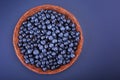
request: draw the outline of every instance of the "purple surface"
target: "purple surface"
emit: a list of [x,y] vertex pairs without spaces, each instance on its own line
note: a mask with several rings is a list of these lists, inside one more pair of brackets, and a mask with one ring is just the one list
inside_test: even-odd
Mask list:
[[[120,80],[120,4],[120,0],[0,0],[0,52],[0,80],[6,80],[10,79],[15,80],[44,80]],[[78,60],[68,69],[63,72],[53,75],[43,75],[37,74],[29,70],[23,66],[16,56],[15,53],[12,42],[13,32],[15,26],[19,18],[29,9],[39,5],[48,4],[48,3],[60,6],[68,10],[75,15],[78,20],[80,23],[83,31],[84,39],[84,44],[82,52]]]

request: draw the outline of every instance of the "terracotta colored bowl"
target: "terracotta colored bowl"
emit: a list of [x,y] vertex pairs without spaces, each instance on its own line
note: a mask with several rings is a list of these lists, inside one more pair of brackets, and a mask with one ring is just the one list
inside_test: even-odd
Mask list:
[[[27,11],[19,20],[16,26],[15,27],[13,37],[13,43],[15,51],[17,56],[24,66],[25,66],[29,69],[37,73],[42,74],[53,74],[58,73],[70,67],[77,59],[81,52],[81,51],[83,44],[83,37],[81,28],[78,21],[77,20],[71,13],[64,9],[60,7],[52,5],[41,5],[43,6],[38,6]],[[23,56],[20,52],[20,50],[17,44],[18,44],[18,37],[19,33],[18,35],[19,29],[20,27],[23,22],[24,21],[30,16],[31,16],[37,12],[41,10],[42,9],[48,9],[55,10],[55,11],[65,15],[73,21],[76,25],[77,32],[78,30],[80,33],[80,39],[79,44],[75,53],[76,54],[75,58],[74,58],[70,61],[71,62],[67,64],[60,67],[60,68],[53,70],[48,70],[44,72],[39,68],[35,67],[34,65],[28,64],[25,63],[24,60]]]

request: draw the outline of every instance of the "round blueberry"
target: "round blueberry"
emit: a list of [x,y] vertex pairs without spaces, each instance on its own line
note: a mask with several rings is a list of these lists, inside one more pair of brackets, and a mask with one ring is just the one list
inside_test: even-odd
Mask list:
[[51,36],[49,36],[49,40],[53,40],[53,37]]
[[75,54],[71,53],[73,54],[70,54],[70,57],[73,58],[75,57]]
[[52,43],[57,43],[57,41],[58,40],[54,39],[53,38]]
[[50,24],[50,21],[48,20],[47,19],[45,23],[47,24]]
[[55,19],[55,16],[53,15],[52,14],[51,19]]
[[43,49],[43,45],[39,44],[38,45],[39,49],[42,50]]
[[59,33],[60,33],[60,30],[57,30],[54,32]]
[[28,64],[30,61],[27,59],[25,59],[25,63]]
[[50,49],[51,48],[55,45],[51,43],[49,45]]
[[53,27],[50,25],[48,25],[47,28],[50,29]]
[[65,33],[64,36],[67,37],[69,36],[69,33]]
[[58,35],[59,37],[63,37],[63,33],[59,33]]
[[51,31],[49,31],[45,34],[50,35],[51,35]]
[[54,52],[52,52],[51,55],[55,56],[57,54]]
[[32,49],[28,49],[27,52],[29,54],[31,54],[33,50]]
[[57,62],[58,64],[62,64],[62,60],[58,60]]
[[36,48],[33,52],[34,55],[38,55],[39,53],[39,52]]

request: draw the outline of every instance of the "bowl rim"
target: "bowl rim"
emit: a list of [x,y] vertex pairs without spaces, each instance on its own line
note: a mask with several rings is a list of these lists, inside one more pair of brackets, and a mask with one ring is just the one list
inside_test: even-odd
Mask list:
[[[23,14],[18,21],[15,27],[13,35],[13,44],[15,52],[18,58],[22,64],[30,70],[39,74],[55,74],[63,71],[70,67],[78,58],[78,57],[80,54],[82,50],[83,44],[84,39],[83,41],[83,35],[81,27],[79,23],[75,17],[75,16],[65,9],[59,6],[48,4],[44,4],[44,5],[33,7],[35,8],[32,8]],[[18,42],[18,35],[19,29],[21,26],[22,22],[26,20],[29,16],[31,16],[36,13],[42,10],[43,9],[49,9],[54,10],[59,13],[64,14],[66,16],[76,24],[76,28],[78,32],[79,30],[80,34],[80,39],[78,44],[77,49],[75,52],[75,56],[76,54],[75,58],[73,58],[70,62],[70,63],[63,65],[59,68],[54,70],[49,70],[45,71],[45,72],[41,70],[41,69],[34,66],[35,65],[27,64],[25,63],[24,60],[23,56],[20,52],[20,50],[17,44]]]

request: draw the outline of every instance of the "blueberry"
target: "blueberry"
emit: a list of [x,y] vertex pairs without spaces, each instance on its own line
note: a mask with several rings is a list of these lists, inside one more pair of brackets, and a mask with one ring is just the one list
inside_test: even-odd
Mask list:
[[69,47],[73,47],[74,45],[75,44],[71,43],[70,42]]
[[43,49],[43,45],[39,44],[38,46],[41,51]]
[[33,62],[35,60],[33,58],[29,58],[30,62]]
[[48,69],[44,67],[44,68],[41,69],[44,71],[46,71]]
[[44,16],[43,15],[42,20],[45,20],[47,18]]
[[66,19],[63,19],[63,22],[66,22]]
[[23,38],[23,42],[26,42],[27,41],[26,38]]
[[52,66],[51,69],[54,70],[55,68],[55,66]]
[[69,63],[70,61],[71,60],[67,60],[66,63]]
[[30,61],[27,59],[25,59],[25,63],[28,64]]
[[28,49],[27,52],[29,54],[31,54],[33,50],[32,49]]
[[62,64],[62,60],[58,60],[57,62],[58,64]]
[[60,30],[57,30],[54,32],[59,33],[60,33]]
[[37,31],[37,27],[35,27],[34,26],[33,31]]
[[68,39],[69,38],[63,37],[63,41],[67,41]]
[[61,33],[57,36],[62,37],[63,37],[63,33]]
[[51,31],[49,31],[45,34],[50,35],[51,35]]
[[68,25],[70,23],[70,19],[68,19],[67,21]]
[[71,23],[71,27],[75,27],[75,26],[74,22],[72,25]]
[[72,48],[68,48],[68,52],[71,52],[73,49]]
[[55,45],[51,43],[49,45],[50,49],[51,48]]
[[52,27],[51,30],[54,31],[55,31],[55,27]]
[[41,30],[42,26],[43,25],[38,25],[38,29],[39,27]]
[[62,51],[64,49],[60,48],[59,47],[59,51]]
[[27,51],[24,49],[22,49],[21,52],[23,54]]
[[51,19],[55,19],[55,16],[53,15],[51,15]]
[[19,31],[19,34],[23,34],[23,31]]
[[78,32],[76,32],[76,36],[79,36],[81,34]]
[[66,63],[65,59],[63,62],[64,66]]
[[74,56],[76,55],[72,53],[70,56],[72,58],[76,57]]
[[25,54],[24,59],[28,59],[28,56],[26,55]]
[[39,59],[39,56],[37,55],[36,54],[35,59]]
[[45,64],[48,65],[50,63],[47,61],[45,61]]
[[61,15],[61,18],[64,19],[65,17],[65,15]]
[[43,58],[43,55],[41,54],[38,56],[41,58]]
[[34,66],[38,67],[36,68],[40,67],[38,63]]
[[77,29],[74,27],[72,27],[71,30],[74,31]]
[[29,35],[30,38],[34,37],[32,36],[34,35]]
[[69,36],[69,33],[65,33],[64,36],[67,37]]
[[60,54],[66,54],[66,50],[64,50],[60,52],[62,53]]
[[57,54],[54,52],[52,52],[51,55],[55,56]]
[[56,37],[56,35],[53,31],[52,36]]
[[35,16],[33,16],[32,15],[31,20],[34,20],[35,18]]
[[29,22],[28,24],[27,22],[27,27],[31,27],[32,24]]
[[22,43],[18,43],[18,46],[21,47],[22,45]]
[[53,37],[51,36],[49,36],[49,40],[53,40]]
[[58,44],[61,45],[62,41],[63,43],[62,39],[58,39]]
[[48,55],[47,58],[50,59],[53,57],[50,55]]
[[28,42],[32,40],[28,38],[27,41]]
[[45,61],[40,62],[43,64],[41,65],[45,65]]
[[27,21],[26,21],[22,23],[24,26],[27,24]]
[[42,41],[44,38],[45,40],[45,36],[41,36]]
[[35,22],[38,23],[38,19],[36,18],[35,17]]
[[47,49],[48,47],[47,43],[45,46],[44,44],[44,48]]
[[30,54],[29,56],[28,54],[29,58],[33,57],[34,56]]
[[48,20],[47,19],[45,23],[47,24],[50,24],[50,21]]
[[58,40],[54,39],[53,38],[52,43],[57,43],[57,41]]
[[47,41],[43,40],[41,42],[42,45],[46,44],[46,42]]
[[47,28],[50,29],[53,27],[50,25],[48,25]]
[[45,56],[43,59],[45,62],[46,63],[47,58]]
[[47,52],[46,49],[42,49],[42,53],[46,53]]
[[42,29],[46,29],[46,26],[44,25],[43,24]]
[[63,48],[64,48],[64,44],[60,44],[60,47]]
[[79,37],[76,37],[75,40],[78,41],[79,41]]
[[47,16],[45,17],[50,18],[50,15],[48,14],[45,15]]
[[60,59],[64,57],[62,55],[58,55],[59,60]]
[[23,38],[20,34],[18,38],[21,39]]
[[51,54],[49,53],[51,52],[47,52],[47,55]]
[[77,46],[78,44],[79,43],[75,42],[74,45]]
[[24,33],[23,32],[22,37],[25,37],[27,35]]
[[39,52],[36,48],[33,52],[34,56],[35,55],[39,54]]
[[53,10],[48,10],[48,13],[51,13],[52,11]]
[[28,43],[24,43],[23,46],[25,47],[27,44]]

